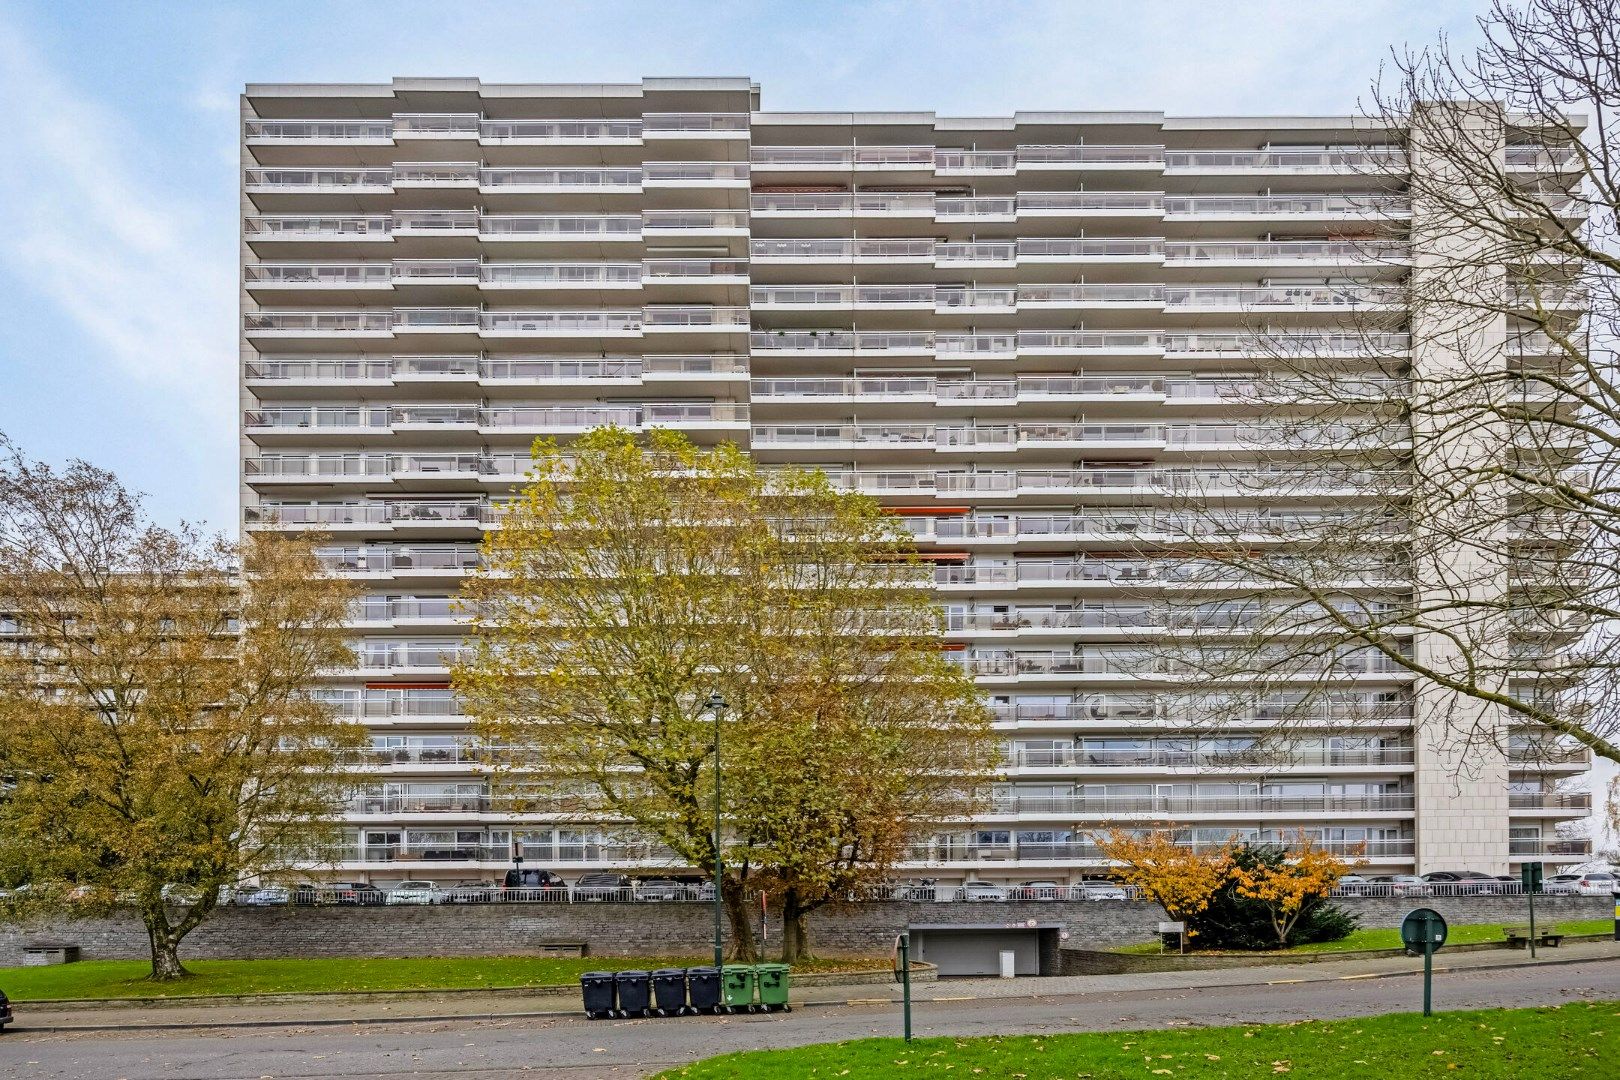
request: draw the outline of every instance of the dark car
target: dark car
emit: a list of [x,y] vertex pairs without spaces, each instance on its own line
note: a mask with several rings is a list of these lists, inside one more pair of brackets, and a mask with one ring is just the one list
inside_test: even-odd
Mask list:
[[334,898],[331,902],[342,905],[366,906],[386,904],[386,893],[376,886],[366,882],[338,882],[327,887],[327,892]]
[[1423,879],[1434,895],[1494,895],[1504,892],[1503,883],[1492,876],[1479,872],[1463,870],[1459,871],[1436,871],[1423,875]]
[[573,899],[577,901],[626,901],[632,899],[632,885],[628,876],[614,873],[599,872],[582,875],[574,884],[572,892]]
[[549,870],[525,868],[508,870],[504,876],[499,894],[496,898],[504,902],[559,900],[566,900],[568,893],[567,884],[562,878]]
[[13,1015],[9,1000],[4,992],[0,990],[0,1033],[3,1033],[5,1026],[13,1021]]

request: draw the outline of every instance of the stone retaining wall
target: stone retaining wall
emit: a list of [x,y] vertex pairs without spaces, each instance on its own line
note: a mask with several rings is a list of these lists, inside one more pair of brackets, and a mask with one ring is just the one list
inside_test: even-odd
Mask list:
[[[705,954],[712,939],[711,908],[697,903],[644,904],[587,903],[323,908],[224,908],[187,938],[182,954],[190,958],[348,957],[522,955],[556,942],[583,942],[590,953],[601,955]],[[888,955],[895,934],[912,925],[1058,926],[1063,945],[1081,949],[1150,940],[1164,915],[1157,905],[1142,902],[1092,901],[985,903],[895,902],[858,903],[812,915],[809,926],[816,949],[824,955]],[[146,958],[148,950],[143,928],[133,914],[30,926],[0,925],[0,966],[20,965],[24,944],[45,940],[79,945],[84,959]],[[1449,921],[1483,923],[1524,921],[1523,898],[1471,897],[1411,901],[1356,898],[1338,901],[1367,927],[1396,926],[1405,912],[1422,903],[1438,909]],[[1538,921],[1608,918],[1613,914],[1610,900],[1599,897],[1545,897],[1537,900]],[[771,919],[770,943],[780,941],[780,921]]]

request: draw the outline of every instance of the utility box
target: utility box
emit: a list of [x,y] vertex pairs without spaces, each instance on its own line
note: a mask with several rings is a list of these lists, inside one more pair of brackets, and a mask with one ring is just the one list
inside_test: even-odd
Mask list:
[[80,958],[80,947],[75,945],[52,943],[37,943],[24,946],[24,966],[51,966],[78,962]]

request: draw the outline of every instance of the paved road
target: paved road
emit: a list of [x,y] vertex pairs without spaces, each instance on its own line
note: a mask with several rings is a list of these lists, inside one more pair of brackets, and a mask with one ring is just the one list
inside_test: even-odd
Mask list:
[[[400,1077],[445,1080],[489,1080],[516,1075],[554,1080],[638,1077],[722,1051],[898,1034],[899,1018],[896,1006],[853,1006],[805,1008],[785,1016],[590,1022],[579,1020],[517,1020],[266,1030],[31,1035],[22,1030],[0,1037],[0,1077],[214,1080]],[[1422,984],[1414,977],[1178,990],[1143,990],[1035,998],[927,1002],[915,1011],[918,1034],[943,1035],[1071,1031],[1324,1018],[1374,1014],[1419,1004]],[[1595,961],[1563,966],[1451,972],[1436,977],[1437,1009],[1549,1004],[1576,999],[1620,999],[1620,962]]]

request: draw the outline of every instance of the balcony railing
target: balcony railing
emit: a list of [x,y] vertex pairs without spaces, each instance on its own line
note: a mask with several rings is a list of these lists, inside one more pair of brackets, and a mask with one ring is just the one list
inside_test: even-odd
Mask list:
[[1406,196],[1370,194],[1328,195],[1299,195],[1238,196],[1201,195],[1197,196],[1166,196],[1165,211],[1167,216],[1200,215],[1227,217],[1272,216],[1394,216],[1410,214],[1410,201]]
[[1071,746],[1054,748],[1014,748],[1005,761],[1009,767],[1025,769],[1113,768],[1130,769],[1165,768],[1227,770],[1241,770],[1286,767],[1314,768],[1321,767],[1408,767],[1414,763],[1414,751],[1412,747],[1392,746],[1358,749],[1315,747],[1265,748],[1213,751],[1185,749],[1108,749]]
[[1008,795],[993,800],[991,813],[1037,816],[1074,815],[1099,818],[1120,815],[1155,816],[1165,818],[1193,818],[1217,815],[1371,813],[1411,813],[1414,808],[1414,795],[1408,792],[1330,795],[1145,796],[1038,796]]
[[1404,303],[1406,295],[1402,288],[1370,285],[1303,285],[1297,286],[1224,287],[1216,286],[1172,287],[1165,290],[1165,302],[1168,307],[1261,309],[1268,308],[1309,308],[1316,307],[1355,308],[1373,306],[1394,306]]
[[388,119],[366,120],[296,120],[248,119],[244,122],[244,134],[248,140],[260,142],[392,141],[393,133],[393,121]]
[[1267,262],[1282,261],[1403,263],[1409,261],[1411,250],[1408,244],[1390,241],[1283,241],[1246,243],[1212,241],[1208,242],[1170,242],[1165,245],[1166,261],[1205,262]]
[[1252,170],[1278,172],[1295,172],[1385,170],[1405,167],[1405,150],[1398,146],[1367,146],[1318,149],[1275,149],[1216,151],[1167,150],[1164,156],[1167,170],[1195,169],[1204,170]]

